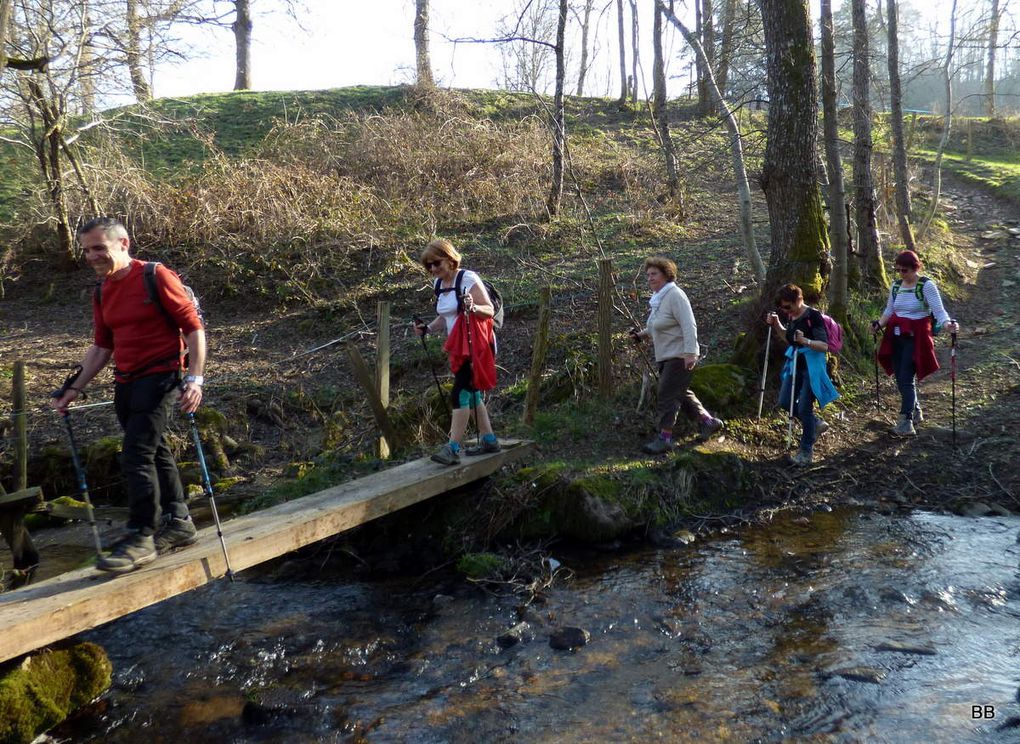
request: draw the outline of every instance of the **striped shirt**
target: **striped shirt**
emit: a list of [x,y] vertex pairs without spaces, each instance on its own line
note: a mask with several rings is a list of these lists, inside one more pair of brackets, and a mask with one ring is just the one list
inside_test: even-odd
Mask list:
[[917,299],[915,286],[905,287],[901,286],[895,295],[891,291],[883,316],[887,319],[894,314],[902,318],[917,320],[927,317],[930,311],[935,317],[937,324],[942,325],[950,321],[950,317],[943,305],[939,291],[934,280],[929,278],[923,285],[923,296],[927,304],[928,309]]

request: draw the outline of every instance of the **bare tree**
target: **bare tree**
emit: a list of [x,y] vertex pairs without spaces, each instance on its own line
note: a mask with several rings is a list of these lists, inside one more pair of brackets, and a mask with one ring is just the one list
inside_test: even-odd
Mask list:
[[823,111],[823,125],[828,181],[829,237],[834,259],[833,270],[830,282],[830,314],[845,321],[848,303],[848,241],[845,199],[845,187],[839,141],[836,98],[834,40],[831,0],[821,0],[820,11],[821,84]]
[[416,54],[416,85],[426,88],[431,88],[435,85],[433,76],[429,50],[428,28],[429,20],[429,0],[416,0],[416,11],[414,23],[414,39]]
[[909,187],[909,179],[903,123],[902,93],[899,66],[898,14],[897,0],[887,0],[887,24],[888,48],[887,55],[889,78],[890,117],[893,145],[892,157],[895,183],[894,189],[896,209],[901,239],[908,250],[916,250],[911,226],[912,212]]
[[985,107],[986,115],[991,118],[996,115],[995,96],[995,68],[1000,16],[1000,5],[999,0],[990,0],[991,10],[988,25],[988,36],[987,59],[985,78]]
[[621,87],[620,95],[618,103],[621,107],[626,103],[628,93],[627,78],[626,51],[626,45],[624,29],[624,13],[623,0],[617,0],[618,39],[619,41],[619,56]]
[[953,100],[952,87],[953,70],[952,65],[956,44],[956,22],[957,0],[953,0],[950,18],[950,31],[944,60],[941,68],[945,92],[945,111],[943,119],[943,129],[933,168],[934,172],[934,180],[930,205],[924,221],[919,230],[918,238],[922,240],[926,234],[937,211],[940,199],[942,182],[941,175],[941,166],[945,149],[951,133]]
[[552,182],[546,208],[551,216],[556,216],[559,212],[563,189],[564,175],[564,155],[566,143],[566,127],[564,103],[565,71],[565,33],[568,11],[568,0],[559,0],[555,53],[556,59],[556,81],[554,99],[553,124]]
[[[751,193],[746,173],[740,129],[732,110],[723,97],[715,81],[711,66],[707,66],[709,86],[730,136],[731,161],[737,186],[738,198],[740,210],[740,226],[746,252],[758,282],[764,287],[766,276],[766,269],[756,246],[753,230]],[[707,62],[707,56],[697,36],[689,30],[671,10],[664,5],[663,0],[656,0],[658,9],[680,32],[702,62]]]
[[250,0],[233,0],[235,8],[235,17],[232,27],[235,36],[236,52],[236,72],[234,90],[251,90],[251,44],[253,24],[251,15]]
[[631,11],[631,44],[632,50],[630,84],[630,98],[632,103],[636,103],[638,98],[638,80],[639,58],[639,26],[637,4],[637,0],[629,0]]
[[701,20],[700,40],[705,54],[705,60],[699,67],[698,91],[699,111],[704,115],[710,115],[713,111],[713,96],[709,88],[708,78],[710,74],[714,75],[716,70],[715,47],[715,33],[714,12],[712,0],[697,0],[700,10],[699,16]]
[[763,289],[763,298],[770,298],[777,287],[790,281],[799,285],[811,302],[821,295],[828,270],[828,243],[822,202],[816,175],[817,103],[812,29],[806,0],[759,0],[764,28],[769,101],[767,141],[761,179],[768,206],[772,243],[767,280]]
[[669,198],[676,199],[680,194],[680,184],[676,151],[670,132],[667,107],[667,89],[663,51],[662,36],[663,13],[656,1],[653,19],[653,90],[652,107],[653,117],[665,161]]
[[142,40],[143,33],[142,20],[139,15],[138,0],[125,0],[125,13],[126,39],[125,58],[136,100],[140,102],[148,101],[152,97],[151,90],[144,67],[143,45]]
[[475,43],[499,43],[503,61],[503,85],[510,90],[543,92],[549,89],[549,69],[551,64],[555,75],[555,60],[557,20],[549,11],[548,3],[533,0],[520,3],[516,16],[512,22],[501,21],[499,29],[500,38],[482,40],[476,39],[460,40]]
[[591,18],[595,0],[583,0],[581,12],[572,7],[571,11],[581,27],[581,55],[579,65],[576,95],[583,96],[585,80],[588,74]]
[[734,43],[734,32],[737,0],[724,0],[723,13],[721,21],[721,37],[719,57],[716,67],[716,80],[721,92],[725,96],[727,92],[728,79]]
[[872,172],[872,111],[870,97],[869,39],[864,0],[852,0],[852,15],[854,35],[853,52],[853,82],[854,176],[855,196],[854,201],[856,221],[857,248],[864,280],[873,287],[884,287],[887,283],[879,239],[876,214],[876,196]]
[[7,42],[7,34],[10,23],[12,8],[12,0],[0,0],[0,73],[2,73],[7,63],[7,56],[6,52]]

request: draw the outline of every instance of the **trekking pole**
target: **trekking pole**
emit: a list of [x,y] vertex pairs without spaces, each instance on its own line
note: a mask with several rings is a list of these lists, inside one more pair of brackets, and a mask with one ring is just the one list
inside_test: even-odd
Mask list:
[[449,412],[449,402],[443,393],[441,385],[425,340],[425,336],[427,333],[427,325],[420,316],[413,316],[413,320],[416,325],[424,327],[426,330],[420,336],[420,338],[426,360],[438,391],[440,400],[444,401],[447,409]]
[[234,582],[234,574],[231,566],[226,544],[216,506],[210,478],[200,438],[200,434],[194,412],[187,414],[190,424],[192,436],[194,442],[203,480],[203,486],[209,501],[217,532],[224,556],[226,567],[226,574],[230,581]]
[[875,387],[876,395],[875,399],[876,405],[876,411],[881,412],[879,378],[878,351],[878,338],[879,332],[878,328],[873,328],[873,361],[875,381]]
[[[472,376],[472,387],[474,387],[474,362],[473,347],[470,312],[465,309],[464,314],[464,318],[466,325],[467,338],[469,354],[469,360],[471,364]],[[478,447],[481,447],[480,419],[478,411],[480,399],[480,393],[477,389],[472,392],[473,397],[473,406],[475,417],[476,434]]]
[[[57,411],[62,417],[68,437],[72,461],[76,476],[79,493],[86,506],[86,516],[92,532],[98,558],[102,553],[102,545],[87,484],[86,474],[81,462],[68,410]],[[79,364],[67,377],[61,387],[51,393],[51,397],[59,399],[69,390],[82,372],[82,368]]]
[[794,412],[796,396],[797,360],[798,350],[794,348],[792,360],[791,382],[790,393],[790,402],[788,428],[786,442],[786,448],[789,449],[792,444],[792,435]]
[[951,343],[950,358],[951,396],[952,426],[952,443],[955,450],[957,443],[956,412],[956,387],[957,365],[957,332],[950,333]]
[[757,414],[757,419],[761,418],[769,359],[772,328],[770,323],[768,329],[764,360],[763,365],[763,369],[760,382],[760,387]]

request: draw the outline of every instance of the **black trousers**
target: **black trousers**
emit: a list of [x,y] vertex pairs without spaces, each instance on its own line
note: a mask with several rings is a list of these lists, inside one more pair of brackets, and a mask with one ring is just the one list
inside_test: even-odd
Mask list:
[[117,416],[124,431],[121,464],[129,496],[130,511],[127,527],[145,534],[155,534],[162,513],[186,519],[188,511],[178,469],[165,437],[169,414],[176,400],[179,377],[177,370],[152,374],[127,382],[117,382],[115,386],[114,403]]

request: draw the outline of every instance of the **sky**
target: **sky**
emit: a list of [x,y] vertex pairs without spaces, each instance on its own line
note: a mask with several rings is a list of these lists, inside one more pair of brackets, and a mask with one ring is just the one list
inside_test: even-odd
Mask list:
[[[412,35],[414,0],[303,0],[302,28],[279,10],[280,0],[253,0],[252,84],[255,90],[302,90],[364,85],[391,85],[414,82],[414,49]],[[451,39],[494,37],[500,18],[512,12],[515,0],[431,0],[430,45],[434,74],[440,86],[464,88],[497,87],[501,74],[501,56],[495,44],[452,43]],[[187,63],[159,66],[153,77],[155,96],[162,97],[231,90],[234,82],[234,42],[231,30],[202,28],[190,31],[187,41],[200,51]],[[603,32],[597,40],[601,47],[587,92],[593,95],[615,95],[620,85],[613,76],[616,67],[615,10],[610,9],[610,33]],[[672,60],[669,75],[687,77],[686,64],[676,57],[683,47],[682,40],[670,32],[668,59]],[[929,21],[947,18],[948,0],[921,0],[913,4],[923,10]],[[639,0],[639,21],[643,37],[651,37],[651,0]],[[650,78],[651,49],[646,47],[641,53],[645,75]],[[961,8],[979,0],[959,0]],[[812,0],[813,15],[816,19],[818,0]],[[836,9],[842,0],[833,0]]]

